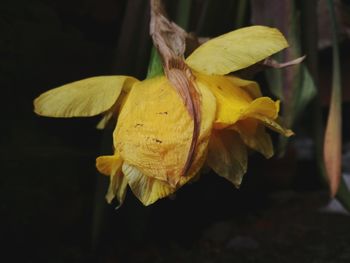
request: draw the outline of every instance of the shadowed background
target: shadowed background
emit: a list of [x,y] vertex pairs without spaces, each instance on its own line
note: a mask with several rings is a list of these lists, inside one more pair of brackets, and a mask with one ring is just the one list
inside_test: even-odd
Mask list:
[[[312,243],[306,236],[314,234],[315,240],[321,240],[320,235],[332,239],[338,233],[349,231],[349,226],[345,227],[346,217],[319,218],[313,214],[306,218],[292,217],[313,211],[327,200],[321,180],[318,176],[313,159],[299,160],[294,146],[287,149],[286,157],[267,161],[257,154],[251,155],[249,168],[241,189],[237,190],[228,182],[207,170],[197,183],[184,186],[172,200],[164,199],[149,207],[145,207],[129,192],[122,208],[115,210],[115,205],[107,205],[104,199],[108,184],[108,178],[98,174],[95,168],[95,159],[98,155],[112,153],[111,130],[101,131],[94,128],[100,118],[55,119],[39,117],[33,113],[32,100],[44,91],[63,84],[91,76],[116,74],[132,75],[142,80],[146,75],[151,47],[151,42],[148,31],[149,15],[148,1],[140,0],[121,1],[115,0],[10,0],[0,2],[0,74],[2,125],[0,156],[1,169],[0,184],[0,240],[4,258],[9,257],[9,262],[202,262],[226,262],[240,256],[242,260],[261,259],[268,256],[277,262],[287,249],[295,248],[296,258],[304,253],[313,258],[313,251],[290,245],[300,241]],[[200,36],[213,37],[250,23],[250,4],[242,5],[242,1],[223,1],[193,0],[191,4],[191,15],[187,25],[188,30]],[[323,110],[328,110],[331,53],[328,45],[318,53],[319,61]],[[240,251],[233,252],[227,245],[234,235],[244,235],[260,242],[252,257]],[[166,1],[169,17],[176,19],[179,7],[175,1]],[[312,137],[306,127],[311,116],[306,115],[300,122],[304,125],[295,129],[307,137]],[[342,45],[344,71],[349,64],[349,44],[346,40]],[[324,233],[307,228],[315,220],[319,220],[320,230],[329,227],[329,232]],[[260,80],[265,94],[270,94],[263,74],[259,74],[255,77]],[[344,120],[344,136],[348,141],[349,123]],[[349,96],[345,94],[345,115],[348,111]],[[328,222],[335,222],[344,228],[332,228]],[[282,246],[279,241],[285,239],[288,244]],[[321,259],[330,258],[330,254],[324,254]],[[284,226],[276,218],[286,220]],[[344,243],[350,240],[337,236]],[[255,248],[250,239],[248,246]],[[343,83],[349,83],[346,75]],[[271,207],[277,207],[266,215]],[[268,245],[263,245],[265,237]]]

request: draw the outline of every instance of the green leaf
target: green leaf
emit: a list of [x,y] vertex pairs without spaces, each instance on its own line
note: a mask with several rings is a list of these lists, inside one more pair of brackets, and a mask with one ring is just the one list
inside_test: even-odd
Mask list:
[[[293,80],[289,82],[285,79],[288,75],[283,73],[280,69],[273,69],[266,71],[267,78],[271,84],[270,89],[274,96],[281,99],[284,103],[286,109],[284,113],[285,117],[284,119],[287,126],[291,127],[300,116],[301,118],[301,114],[308,104],[317,94],[317,90],[313,79],[307,67],[303,65],[295,65],[293,69],[286,69],[290,72],[288,73],[293,76]],[[287,84],[289,89],[293,91],[287,102],[284,96],[285,94],[283,89],[280,88]]]
[[310,74],[309,70],[303,65],[300,66],[300,67],[295,85],[299,85],[300,86],[294,88],[295,92],[293,99],[294,115],[294,119],[297,119],[301,114],[308,104],[315,96],[317,92],[312,76]]
[[190,18],[190,14],[192,2],[192,0],[179,0],[178,3],[177,13],[175,21],[176,21],[177,25],[181,27],[186,30],[188,30]]
[[236,10],[235,23],[235,28],[239,28],[243,26],[245,21],[245,17],[247,9],[249,2],[250,1],[244,0],[237,0],[236,6]]
[[341,177],[338,190],[336,196],[336,197],[340,202],[343,206],[343,207],[349,211],[350,211],[350,193],[345,181],[343,178],[344,177]]

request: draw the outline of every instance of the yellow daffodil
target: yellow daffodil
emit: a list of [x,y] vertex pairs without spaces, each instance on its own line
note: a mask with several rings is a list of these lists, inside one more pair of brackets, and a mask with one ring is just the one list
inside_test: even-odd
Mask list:
[[117,124],[113,134],[115,154],[111,156],[102,156],[97,158],[96,163],[97,169],[103,174],[110,176],[110,185],[106,198],[109,203],[116,197],[122,205],[128,185],[140,201],[145,205],[151,204],[161,198],[168,196],[197,175],[202,166],[208,165],[219,175],[224,177],[238,187],[247,168],[247,151],[246,146],[259,152],[268,158],[274,154],[270,137],[264,127],[268,127],[286,136],[290,136],[292,132],[281,127],[277,121],[280,104],[267,97],[263,97],[256,82],[241,79],[227,74],[252,65],[287,47],[287,42],[278,30],[261,26],[253,26],[234,31],[210,40],[198,48],[186,59],[186,63],[191,69],[195,78],[196,88],[200,94],[201,114],[200,131],[193,159],[188,173],[182,176],[182,170],[186,161],[193,134],[193,121],[185,107],[182,99],[164,75],[141,81],[129,76],[105,76],[90,78],[65,85],[42,94],[35,101],[35,112],[40,115],[55,117],[93,116],[99,114],[105,114],[104,123],[114,114],[119,113]]

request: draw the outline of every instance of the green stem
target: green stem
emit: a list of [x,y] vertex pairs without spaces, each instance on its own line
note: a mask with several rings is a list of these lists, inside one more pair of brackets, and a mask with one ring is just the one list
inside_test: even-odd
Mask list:
[[243,26],[244,25],[244,21],[247,8],[248,4],[249,1],[245,0],[238,0],[236,13],[235,20],[235,28],[239,28]]
[[175,22],[181,27],[186,30],[188,30],[189,26],[190,16],[192,1],[193,0],[179,0],[178,3],[177,12]]
[[328,6],[331,18],[332,32],[333,60],[333,71],[332,88],[333,86],[332,93],[332,98],[333,96],[340,101],[337,102],[341,103],[341,87],[340,66],[339,56],[338,37],[338,27],[337,25],[335,12],[333,0],[328,0]]
[[147,76],[146,79],[154,77],[160,75],[162,75],[164,71],[163,70],[162,62],[158,52],[154,46],[153,45],[151,52],[151,56],[148,68]]
[[[304,43],[304,51],[307,56],[306,63],[312,77],[314,81],[316,88],[319,87],[318,64],[318,45],[317,41],[318,37],[317,18],[317,12],[315,6],[317,6],[317,0],[310,0],[308,1],[302,1],[302,23],[304,26],[304,30],[302,30]],[[323,184],[326,186],[327,184],[327,178],[324,164],[323,155],[323,149],[324,127],[322,119],[322,113],[319,89],[312,103],[313,117],[313,134],[315,149],[315,156],[317,168]]]

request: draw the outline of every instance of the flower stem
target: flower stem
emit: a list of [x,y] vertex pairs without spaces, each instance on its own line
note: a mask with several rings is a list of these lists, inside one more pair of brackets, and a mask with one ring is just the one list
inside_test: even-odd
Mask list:
[[151,78],[159,75],[163,75],[164,73],[161,59],[158,52],[154,46],[153,45],[151,52],[150,62],[149,63],[147,75],[146,79]]
[[180,0],[178,1],[178,5],[177,12],[175,22],[181,27],[186,30],[188,30],[189,26],[190,18],[190,14],[191,10],[192,0]]
[[239,28],[243,26],[244,24],[245,19],[245,15],[247,10],[248,5],[248,1],[244,0],[238,0],[237,6],[237,10],[235,18],[235,28]]

